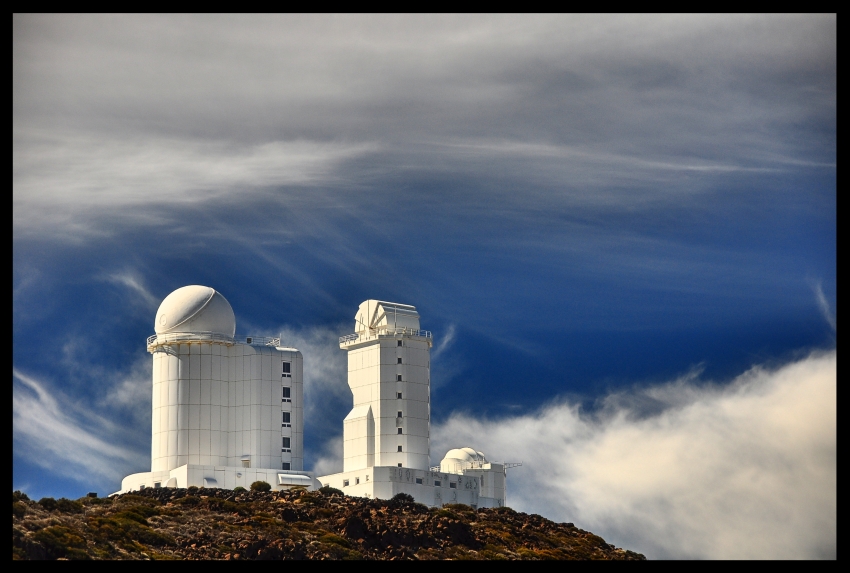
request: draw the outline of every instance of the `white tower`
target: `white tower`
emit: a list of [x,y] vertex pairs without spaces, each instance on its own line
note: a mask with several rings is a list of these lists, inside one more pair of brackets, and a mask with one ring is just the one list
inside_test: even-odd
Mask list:
[[257,480],[266,481],[274,486],[313,485],[312,477],[287,475],[303,471],[303,374],[302,355],[298,350],[281,346],[279,339],[246,336],[244,342],[235,340],[235,317],[229,302],[211,287],[192,285],[175,290],[162,301],[155,318],[155,335],[149,338],[147,348],[153,356],[151,472],[133,474],[122,481],[122,492],[143,487],[178,486],[244,487]]
[[391,466],[428,470],[430,449],[429,423],[430,415],[430,349],[433,343],[429,333],[420,330],[419,315],[414,306],[375,300],[367,300],[361,304],[355,318],[355,334],[341,338],[340,347],[348,352],[348,382],[353,395],[353,408],[344,421],[344,472],[376,466]]

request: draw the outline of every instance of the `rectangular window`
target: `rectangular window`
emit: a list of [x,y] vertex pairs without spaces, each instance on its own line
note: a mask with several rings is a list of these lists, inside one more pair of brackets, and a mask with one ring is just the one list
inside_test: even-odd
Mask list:
[[291,438],[289,437],[282,437],[282,452],[286,453],[290,453],[291,451]]
[[400,357],[398,358],[397,359],[397,364],[402,364],[402,358]]
[[400,428],[397,428],[397,434],[403,434],[402,428],[398,427]]
[[397,381],[402,381],[402,375],[398,374],[400,375],[397,375]]
[[441,487],[441,481],[439,480],[435,480],[434,484],[436,488],[437,487]]
[[397,399],[402,399],[402,394],[401,392],[397,392]]
[[282,465],[282,470],[291,470],[291,463],[289,462],[283,462]]
[[402,415],[402,411],[398,411],[397,413],[397,417],[399,418],[403,417]]
[[400,444],[397,448],[398,453],[399,452],[402,452],[402,447]]
[[452,489],[456,489],[457,487],[457,483],[455,482],[450,482],[449,487]]
[[289,362],[284,362],[286,361],[282,362],[282,377],[287,378],[291,378],[291,363]]
[[399,463],[398,462],[397,467],[401,468],[403,466],[401,465],[403,464]]
[[343,487],[348,487],[349,485],[349,480],[343,480]]
[[161,486],[161,482],[154,482],[154,488],[160,488]]
[[283,413],[282,411],[282,427],[291,427],[291,413],[289,412],[284,411]]
[[415,482],[417,483],[415,484],[423,484],[423,478],[416,478]]
[[292,403],[291,402],[291,388],[283,385],[282,390],[282,402]]
[[250,468],[250,460],[241,460],[242,466],[244,468]]
[[358,485],[360,482],[359,476],[358,478],[355,478],[355,485]]
[[402,345],[403,347],[403,342],[402,340],[398,340],[397,342],[397,346],[401,347]]

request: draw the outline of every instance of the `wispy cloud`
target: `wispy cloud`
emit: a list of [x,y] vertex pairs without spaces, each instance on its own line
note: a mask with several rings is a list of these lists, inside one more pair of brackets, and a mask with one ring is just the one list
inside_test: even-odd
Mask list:
[[436,348],[431,352],[431,358],[434,359],[438,357],[446,350],[450,347],[454,340],[456,328],[454,324],[450,324],[446,329],[445,333],[442,336]]
[[432,430],[432,451],[439,452],[462,445],[474,446],[493,459],[522,460],[525,466],[510,471],[508,501],[517,510],[536,512],[559,521],[573,521],[616,544],[659,558],[835,558],[837,546],[836,531],[836,351],[813,355],[777,369],[753,368],[727,385],[717,386],[682,380],[636,392],[629,398],[613,396],[609,406],[591,416],[570,402],[556,403],[534,414],[488,421],[469,413],[459,413]]
[[133,446],[136,440],[128,441],[127,432],[118,422],[98,413],[94,406],[75,402],[63,393],[32,377],[13,368],[13,437],[16,454],[58,475],[92,485],[103,487],[116,486],[126,474],[144,469],[149,463],[149,453]]
[[131,270],[125,270],[105,275],[105,279],[110,282],[127,287],[135,294],[140,296],[143,304],[152,310],[159,307],[160,299],[152,294],[145,285],[143,280],[138,273]]
[[831,310],[830,305],[824,294],[821,281],[812,281],[811,283],[812,289],[815,295],[818,306],[824,318],[833,330],[834,332],[836,329],[836,318],[835,313]]

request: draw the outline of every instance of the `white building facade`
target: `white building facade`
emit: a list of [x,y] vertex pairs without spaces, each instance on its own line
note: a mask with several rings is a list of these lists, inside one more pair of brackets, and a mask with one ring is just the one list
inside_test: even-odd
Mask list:
[[259,337],[235,338],[235,317],[229,302],[212,288],[194,285],[176,290],[163,300],[155,319],[155,335],[149,338],[147,348],[153,357],[151,471],[128,476],[122,480],[121,493],[146,487],[249,487],[253,481],[267,481],[275,489],[286,489],[295,485],[313,488],[316,484],[311,474],[303,471],[303,363],[301,354],[297,349],[281,346],[280,339]]
[[418,502],[431,506],[441,506],[446,503],[462,503],[476,507],[497,507],[505,504],[505,465],[488,463],[480,452],[467,448],[450,451],[439,467],[430,467],[430,350],[433,344],[431,333],[420,329],[419,315],[414,306],[377,300],[367,300],[361,304],[355,317],[355,333],[340,338],[340,348],[348,352],[348,383],[353,395],[353,407],[343,422],[343,472],[317,478],[324,485],[340,489],[349,495],[388,499],[399,493],[411,494]]

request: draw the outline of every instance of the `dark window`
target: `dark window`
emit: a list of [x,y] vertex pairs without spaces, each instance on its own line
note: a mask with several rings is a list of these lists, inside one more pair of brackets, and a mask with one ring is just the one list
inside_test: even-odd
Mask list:
[[154,488],[160,488],[161,486],[161,482],[154,482]]
[[441,481],[439,480],[435,480],[434,484],[436,488],[437,487],[441,487]]
[[285,427],[291,427],[291,413],[289,412],[282,412],[282,425]]
[[344,480],[343,483],[343,487],[348,487],[349,485],[349,480]]
[[291,438],[289,437],[282,437],[282,447],[285,448],[291,448]]
[[417,483],[415,484],[423,484],[423,478],[416,478],[415,482]]
[[402,447],[403,446],[399,445],[397,450],[398,452],[402,452]]
[[402,358],[401,357],[397,358],[397,364],[402,364]]
[[403,464],[399,463],[397,465],[399,468],[403,466],[401,465]]
[[401,392],[397,392],[397,399],[402,399],[402,394]]
[[291,376],[291,363],[289,362],[282,362],[282,377],[286,378],[290,378]]
[[403,432],[402,433],[402,428],[398,427],[400,428],[397,428],[397,432],[398,434],[402,434]]
[[289,462],[283,462],[282,465],[282,470],[291,470],[291,463]]
[[402,375],[398,374],[400,375],[397,375],[397,381],[402,381]]
[[450,488],[455,489],[457,488],[457,483],[455,482],[450,482]]
[[397,413],[397,417],[400,418],[402,417],[402,411],[398,411]]
[[398,340],[397,342],[397,346],[401,347],[402,345],[403,347],[403,343],[402,340]]
[[291,402],[291,388],[289,387],[284,386],[283,388],[282,386],[282,401],[285,402]]

